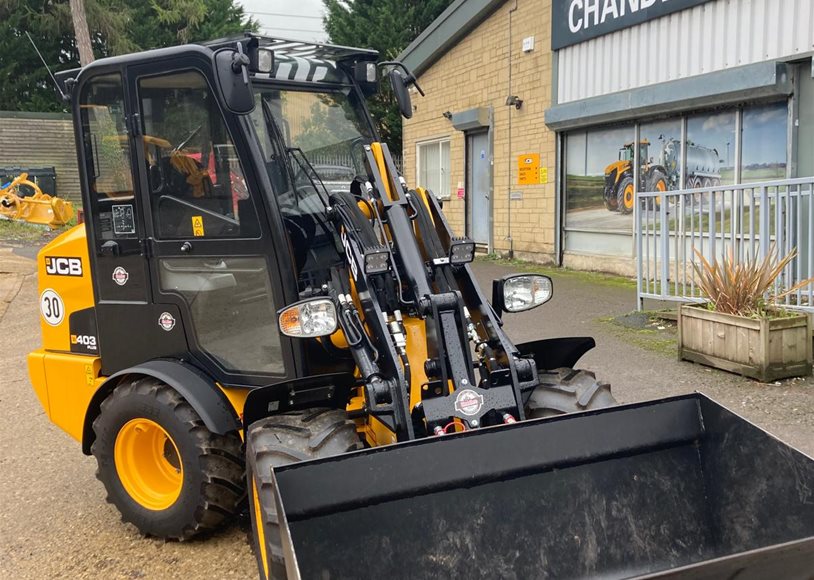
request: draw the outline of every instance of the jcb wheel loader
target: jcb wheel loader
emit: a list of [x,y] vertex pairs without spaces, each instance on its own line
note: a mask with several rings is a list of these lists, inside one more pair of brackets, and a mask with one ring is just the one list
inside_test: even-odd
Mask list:
[[[218,527],[248,499],[260,575],[264,578],[613,577],[659,574],[687,577],[700,567],[723,572],[767,564],[793,578],[811,560],[814,529],[813,462],[699,394],[616,408],[608,386],[574,365],[595,343],[586,337],[547,339],[515,345],[503,329],[503,312],[522,312],[546,302],[552,295],[551,279],[526,273],[495,280],[489,302],[473,277],[474,242],[454,236],[433,193],[409,187],[376,135],[363,101],[386,69],[402,113],[409,117],[412,76],[400,63],[378,63],[373,51],[249,36],[104,59],[57,78],[71,98],[86,221],[44,247],[38,258],[43,347],[28,356],[32,384],[49,417],[94,455],[110,501],[144,534],[180,540]],[[316,167],[346,157],[355,179],[328,191]]]

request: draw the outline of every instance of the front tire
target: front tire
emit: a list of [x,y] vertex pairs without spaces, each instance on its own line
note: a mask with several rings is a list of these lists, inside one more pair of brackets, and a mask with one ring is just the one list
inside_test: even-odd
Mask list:
[[332,456],[360,449],[362,445],[353,422],[349,420],[345,411],[328,409],[313,409],[274,415],[253,423],[246,436],[247,482],[255,552],[261,579],[266,580],[273,578],[282,579],[287,577],[278,515],[274,498],[275,490],[271,474],[272,468],[306,460]]
[[98,463],[97,477],[105,485],[108,501],[116,506],[125,522],[132,523],[144,534],[165,539],[184,540],[203,532],[214,530],[235,513],[245,498],[244,470],[240,436],[236,433],[218,435],[209,431],[198,414],[179,393],[161,381],[148,377],[122,383],[102,402],[100,414],[93,423],[95,438],[91,450]]
[[610,385],[597,381],[595,375],[590,371],[562,368],[551,371],[541,372],[539,376],[541,384],[535,388],[526,404],[526,416],[530,419],[537,419],[570,413],[604,408],[618,405],[611,392]]
[[635,200],[634,185],[633,180],[629,175],[620,180],[617,190],[617,206],[621,214],[629,214],[633,212]]

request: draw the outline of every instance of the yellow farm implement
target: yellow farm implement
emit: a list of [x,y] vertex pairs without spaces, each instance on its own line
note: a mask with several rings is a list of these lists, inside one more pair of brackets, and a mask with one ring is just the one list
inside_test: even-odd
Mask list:
[[[27,173],[21,173],[14,180],[0,188],[0,216],[9,219],[44,225],[54,228],[62,226],[69,222],[74,215],[74,210],[71,203],[58,197],[44,193],[37,184],[29,180]],[[35,194],[28,196],[22,196],[19,192],[20,186],[27,186],[33,190]]]

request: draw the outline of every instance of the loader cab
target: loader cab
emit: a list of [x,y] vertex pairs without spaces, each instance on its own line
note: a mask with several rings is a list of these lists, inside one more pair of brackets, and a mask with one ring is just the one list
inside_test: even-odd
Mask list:
[[[327,188],[351,188],[352,176],[361,172],[361,147],[375,138],[360,88],[342,66],[321,53],[305,59],[302,46],[276,46],[274,69],[262,74],[237,65],[225,82],[217,54],[241,54],[260,44],[256,38],[216,42],[209,46],[190,45],[100,60],[84,68],[73,82],[72,95],[96,307],[85,316],[98,333],[104,376],[161,356],[190,359],[223,385],[264,385],[327,369],[318,367],[325,358],[306,351],[314,345],[280,336],[275,313],[342,261],[337,233],[322,218]],[[250,92],[252,111],[235,111],[225,83]],[[332,55],[353,65],[355,59],[376,56],[371,52]],[[331,175],[320,176],[320,167],[332,167]],[[336,175],[349,176],[347,183],[337,182]],[[251,72],[243,88],[241,76]]]

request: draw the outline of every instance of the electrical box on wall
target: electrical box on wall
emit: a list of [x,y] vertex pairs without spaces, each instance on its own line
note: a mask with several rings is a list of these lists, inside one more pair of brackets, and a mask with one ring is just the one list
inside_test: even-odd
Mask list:
[[530,36],[523,39],[522,44],[522,52],[529,52],[533,51],[534,47],[534,36]]

